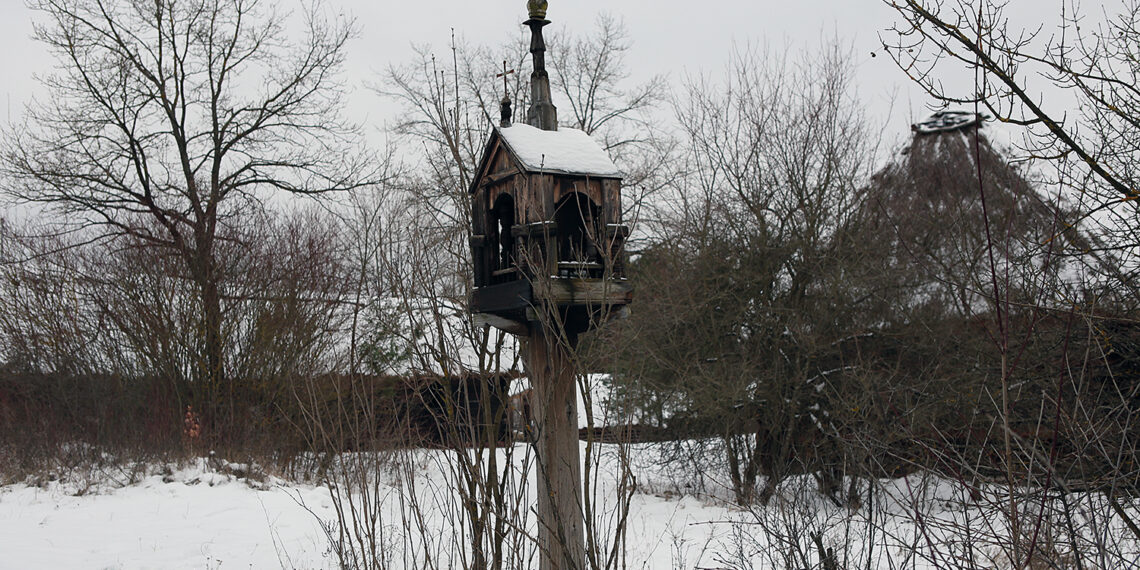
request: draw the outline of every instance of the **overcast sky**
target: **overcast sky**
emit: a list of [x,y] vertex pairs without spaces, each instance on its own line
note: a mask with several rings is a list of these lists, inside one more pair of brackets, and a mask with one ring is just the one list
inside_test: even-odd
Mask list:
[[[548,15],[554,29],[585,33],[591,31],[598,14],[608,13],[624,21],[633,43],[627,58],[636,79],[663,73],[675,82],[690,73],[721,71],[733,45],[756,44],[776,49],[818,46],[822,37],[836,37],[853,47],[859,91],[872,116],[888,122],[888,140],[906,135],[909,124],[927,114],[927,101],[886,56],[870,57],[880,47],[879,35],[896,21],[892,10],[880,0],[833,0],[696,2],[677,0],[551,0]],[[355,87],[372,80],[388,66],[412,60],[412,44],[429,44],[441,54],[446,50],[452,28],[469,43],[496,45],[520,34],[526,11],[525,0],[325,0],[327,7],[354,15],[361,33],[350,46],[346,73]],[[0,91],[6,119],[18,120],[24,103],[38,91],[32,74],[53,64],[41,46],[31,39],[33,14],[21,0],[0,0]],[[361,88],[351,99],[351,115],[379,129],[394,111],[393,106]],[[1063,0],[1012,0],[1007,10],[1012,19],[1034,26],[1033,18],[1055,5],[1058,10]],[[296,0],[280,0],[286,6]]]

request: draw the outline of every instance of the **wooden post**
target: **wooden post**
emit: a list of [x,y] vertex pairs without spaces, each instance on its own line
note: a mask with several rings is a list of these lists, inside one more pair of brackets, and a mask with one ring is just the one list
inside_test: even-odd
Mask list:
[[577,336],[567,330],[567,337],[562,337],[557,329],[549,330],[549,323],[535,322],[530,324],[530,333],[526,341],[525,363],[532,385],[532,410],[537,431],[536,442],[538,502],[538,541],[541,570],[580,570],[585,568],[580,454],[579,449],[575,374],[571,352]]

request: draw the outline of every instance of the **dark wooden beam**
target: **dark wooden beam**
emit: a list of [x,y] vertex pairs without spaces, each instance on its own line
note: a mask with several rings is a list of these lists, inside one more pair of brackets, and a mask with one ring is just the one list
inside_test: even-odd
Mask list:
[[504,283],[479,287],[473,291],[470,307],[473,312],[484,313],[501,313],[513,311],[522,311],[533,304],[533,297],[531,285],[526,279]]

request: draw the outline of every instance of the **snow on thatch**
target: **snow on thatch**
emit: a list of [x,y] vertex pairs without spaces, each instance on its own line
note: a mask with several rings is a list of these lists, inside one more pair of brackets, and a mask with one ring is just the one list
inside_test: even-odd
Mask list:
[[982,124],[987,117],[976,113],[963,111],[947,111],[938,111],[920,123],[912,124],[912,131],[920,135],[949,132],[966,129]]

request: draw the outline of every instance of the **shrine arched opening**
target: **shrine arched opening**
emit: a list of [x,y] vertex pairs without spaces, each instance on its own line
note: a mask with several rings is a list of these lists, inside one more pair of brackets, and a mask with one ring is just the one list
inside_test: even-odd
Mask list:
[[554,218],[557,226],[558,240],[558,267],[560,276],[600,277],[604,269],[604,260],[598,243],[599,237],[598,218],[599,206],[582,192],[573,192],[565,196],[557,203]]
[[514,271],[516,265],[515,240],[511,230],[515,224],[515,203],[512,195],[503,193],[496,199],[490,213],[489,231],[492,237],[492,244],[495,252],[493,256],[494,265],[492,269],[495,282],[517,277]]

